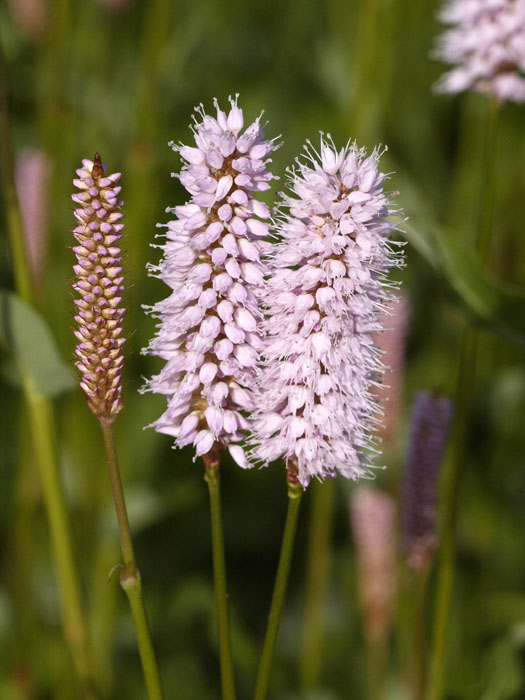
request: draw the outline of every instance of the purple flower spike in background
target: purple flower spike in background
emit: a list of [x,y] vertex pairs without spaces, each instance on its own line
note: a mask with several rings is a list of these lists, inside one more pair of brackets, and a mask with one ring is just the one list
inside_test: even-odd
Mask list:
[[404,486],[404,526],[403,545],[409,565],[416,570],[423,570],[427,565],[437,544],[436,527],[439,476],[449,436],[453,412],[453,405],[450,399],[426,392],[419,392],[416,397],[412,417],[409,448]]
[[79,343],[76,348],[77,361],[76,365],[81,373],[81,386],[86,394],[90,410],[101,420],[112,422],[122,407],[121,388],[121,371],[123,359],[121,347],[126,340],[121,337],[124,309],[120,306],[123,281],[121,263],[121,252],[118,244],[123,227],[120,209],[122,202],[118,200],[120,172],[106,176],[99,154],[95,154],[94,161],[84,159],[82,168],[77,171],[78,179],[74,180],[74,185],[81,191],[71,197],[78,206],[74,213],[79,225],[72,231],[79,244],[73,249],[78,261],[74,268],[76,278],[74,289],[78,292],[76,320],[79,326],[75,333]]
[[510,100],[520,103],[525,102],[525,0],[449,0],[442,11],[440,20],[452,26],[440,38],[433,56],[455,66],[452,70],[444,74],[436,86],[438,91],[448,93],[458,93],[469,89],[488,94],[501,101]]
[[255,444],[253,455],[264,464],[281,457],[297,463],[299,481],[305,487],[312,477],[329,477],[339,473],[354,480],[367,473],[374,451],[372,433],[377,423],[378,406],[371,394],[371,386],[383,369],[379,354],[372,341],[372,334],[381,329],[380,314],[386,303],[393,298],[391,288],[396,286],[385,278],[390,269],[403,265],[403,258],[388,238],[396,227],[388,217],[395,213],[383,188],[386,176],[378,170],[380,152],[377,148],[370,156],[353,143],[338,151],[331,139],[321,138],[320,154],[308,144],[305,156],[290,173],[291,195],[284,195],[276,230],[283,240],[273,248],[270,276],[268,280],[265,361],[259,380],[260,397],[254,419]]
[[172,289],[170,296],[152,307],[151,312],[159,321],[157,334],[146,351],[167,361],[161,372],[150,380],[146,388],[167,397],[167,410],[153,425],[157,431],[175,437],[177,447],[193,444],[197,455],[206,455],[217,445],[228,446],[233,457],[242,468],[250,466],[239,443],[249,426],[244,414],[253,408],[252,388],[261,347],[259,299],[265,271],[261,258],[264,247],[263,239],[268,233],[269,208],[256,198],[257,193],[267,190],[274,176],[267,169],[268,157],[277,147],[276,142],[265,139],[259,118],[245,128],[243,113],[235,99],[230,98],[230,113],[223,112],[215,101],[216,117],[208,116],[201,105],[197,110],[193,127],[195,146],[171,145],[185,162],[178,179],[191,196],[187,204],[169,209],[176,217],[167,224],[164,260],[149,269]]

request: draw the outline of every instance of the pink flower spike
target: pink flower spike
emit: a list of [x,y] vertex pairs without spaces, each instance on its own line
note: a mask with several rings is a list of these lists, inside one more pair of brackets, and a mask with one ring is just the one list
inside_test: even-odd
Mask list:
[[396,548],[395,544],[396,522],[396,512],[394,500],[387,494],[368,486],[360,486],[353,491],[350,503],[351,509],[351,520],[357,559],[359,599],[364,630],[366,635],[372,640],[384,639],[387,635],[392,622],[394,597],[396,587]]
[[[253,230],[263,237],[268,233],[269,211],[255,197],[273,178],[264,161],[279,145],[265,138],[258,118],[244,130],[244,115],[235,98],[230,98],[230,112],[223,112],[215,100],[216,117],[207,116],[202,106],[197,108],[193,128],[195,146],[171,145],[184,161],[179,179],[190,195],[187,204],[171,210],[176,217],[167,224],[163,260],[153,271],[170,289],[170,296],[154,305],[150,312],[161,321],[147,352],[166,359],[173,347],[181,353],[176,366],[168,362],[158,375],[149,380],[146,388],[167,396],[168,408],[158,422],[166,433],[166,424],[172,425],[177,447],[184,447],[191,433],[196,453],[202,455],[227,447],[237,463],[244,468],[250,465],[239,443],[246,435],[246,409],[253,404],[257,360],[260,349],[260,297],[266,271],[263,261],[264,242],[254,239]],[[178,428],[189,414],[198,416],[198,424],[181,440]],[[182,401],[186,411],[174,413],[169,407]],[[189,296],[188,285],[196,288]]]
[[[23,222],[25,235],[33,276],[38,285],[41,282],[45,259],[48,222],[48,208],[47,189],[50,172],[50,163],[44,152],[38,149],[28,149],[22,151],[16,162],[16,186]],[[74,180],[74,185],[84,189],[75,183],[83,183],[83,180]],[[76,201],[77,194],[71,197]]]
[[266,335],[262,367],[258,377],[259,397],[253,417],[253,458],[265,464],[279,456],[297,465],[298,480],[305,487],[312,477],[326,478],[339,474],[354,480],[369,473],[376,452],[374,435],[380,410],[370,390],[384,369],[371,337],[381,327],[380,313],[396,285],[386,278],[390,269],[403,266],[403,258],[390,237],[396,228],[390,217],[396,213],[382,185],[384,177],[378,170],[380,154],[378,148],[369,156],[353,143],[338,151],[329,137],[321,138],[320,155],[308,144],[304,159],[299,159],[289,179],[290,194],[283,195],[275,231],[282,240],[272,247],[269,264],[271,273],[267,283],[264,328]]
[[444,74],[436,85],[436,91],[446,93],[456,93],[471,90],[487,94],[501,102],[508,100],[520,103],[525,102],[525,0],[446,0],[440,16],[441,20],[450,26],[438,40],[433,56],[453,66],[451,70]]

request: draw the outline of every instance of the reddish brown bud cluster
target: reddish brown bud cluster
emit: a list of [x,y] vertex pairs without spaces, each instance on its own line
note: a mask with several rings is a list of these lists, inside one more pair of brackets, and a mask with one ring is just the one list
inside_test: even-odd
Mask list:
[[120,307],[123,282],[119,241],[123,227],[120,209],[122,202],[118,200],[120,172],[106,176],[100,157],[97,152],[93,161],[85,159],[73,183],[81,191],[71,197],[80,206],[73,212],[79,224],[73,232],[78,244],[73,250],[78,260],[73,269],[77,278],[73,286],[80,296],[74,302],[77,308],[75,319],[79,327],[74,333],[80,342],[76,347],[77,367],[81,373],[81,386],[86,394],[90,410],[100,419],[111,422],[122,407],[121,388],[121,372],[123,361],[121,348],[126,339],[120,337],[122,330],[121,322],[125,310]]

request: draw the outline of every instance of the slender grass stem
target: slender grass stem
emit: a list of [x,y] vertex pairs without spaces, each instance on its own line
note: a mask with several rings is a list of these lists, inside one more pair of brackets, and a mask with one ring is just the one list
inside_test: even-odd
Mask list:
[[[438,564],[436,595],[434,611],[430,683],[428,690],[428,700],[442,700],[444,687],[454,576],[456,538],[460,479],[466,455],[466,444],[475,379],[478,339],[477,329],[467,326],[464,331],[461,343],[456,399],[455,433],[450,458],[445,467],[443,475],[441,541]],[[484,161],[479,198],[477,247],[479,253],[484,260],[489,250],[495,197],[497,136],[499,117],[499,103],[495,100],[491,102],[484,150]]]
[[416,572],[416,578],[415,582],[416,586],[414,603],[413,608],[413,634],[412,638],[413,648],[413,700],[425,700],[427,669],[427,654],[428,650],[427,639],[427,601],[429,570],[429,566],[425,565],[421,571]]
[[210,504],[212,539],[214,581],[216,605],[222,692],[223,700],[235,700],[236,696],[229,619],[223,528],[220,489],[219,463],[221,450],[217,447],[203,457],[205,468],[205,479],[208,485]]
[[448,638],[454,575],[455,546],[458,511],[460,472],[465,460],[465,450],[468,428],[471,400],[474,384],[477,341],[477,333],[475,329],[466,327],[462,341],[456,401],[455,431],[450,458],[444,466],[443,475],[441,541],[438,564],[435,605],[433,619],[432,651],[429,694],[429,700],[442,700],[446,665],[446,651]]
[[299,673],[301,686],[304,692],[315,688],[319,683],[322,667],[322,660],[325,601],[331,561],[331,538],[332,534],[336,479],[329,479],[322,483],[318,482],[312,485],[312,501],[307,560],[302,643]]
[[490,109],[485,137],[484,160],[480,191],[480,202],[478,212],[478,230],[477,247],[482,260],[486,261],[489,253],[494,211],[496,187],[496,164],[499,124],[500,104],[494,97],[490,103]]
[[137,89],[135,106],[131,113],[134,119],[131,125],[132,135],[128,150],[128,157],[126,166],[128,199],[127,216],[131,234],[136,233],[136,245],[130,247],[127,257],[128,272],[135,281],[139,297],[144,276],[142,273],[147,245],[145,237],[138,233],[148,227],[156,209],[155,204],[156,191],[149,191],[143,186],[144,182],[154,178],[157,161],[157,150],[156,145],[159,134],[159,126],[162,122],[162,102],[159,103],[160,88],[159,80],[162,67],[163,49],[168,39],[176,4],[168,0],[152,0],[144,5],[144,13],[139,42],[139,67],[136,84]]
[[385,693],[385,689],[388,672],[388,641],[385,635],[372,637],[367,640],[367,662],[368,684],[368,700],[383,700]]
[[[54,441],[55,429],[52,403],[35,389],[31,380],[20,367],[22,379],[22,388],[27,408],[29,428],[34,449],[35,459],[49,526],[50,536],[60,592],[62,624],[66,641],[70,649],[77,675],[83,687],[84,697],[90,700],[97,697],[94,687],[88,648],[87,626],[84,618],[80,585],[74,559],[66,501],[61,484]],[[22,221],[16,193],[9,125],[7,73],[3,56],[0,51],[0,158],[3,194],[7,217],[7,228],[16,289],[21,298],[32,305],[35,301],[28,256],[26,248]]]
[[50,536],[59,585],[61,600],[61,612],[65,637],[71,651],[76,671],[84,689],[84,697],[91,699],[97,697],[93,684],[88,648],[87,626],[83,614],[79,581],[73,555],[73,548],[70,535],[71,531],[64,495],[58,472],[55,448],[53,442],[55,433],[52,408],[48,400],[32,389],[30,380],[24,378],[24,392],[28,409],[29,422],[41,487],[49,524]]
[[17,197],[14,175],[13,159],[11,145],[9,122],[7,71],[3,54],[0,46],[0,167],[8,236],[16,288],[19,295],[28,303],[34,303],[34,293],[30,267],[25,242],[22,220]]
[[135,626],[139,651],[149,700],[162,700],[163,697],[157,663],[152,642],[143,599],[140,572],[135,558],[130,527],[115,446],[112,422],[101,419],[100,423],[103,435],[113,496],[119,529],[120,539],[123,561],[120,577],[120,583],[128,598]]
[[353,107],[351,113],[351,125],[353,133],[361,140],[366,141],[377,126],[378,114],[378,96],[372,93],[368,88],[370,84],[375,82],[377,65],[377,42],[376,38],[378,19],[378,2],[374,0],[360,0],[359,6],[357,39],[358,45],[355,63],[355,93],[352,101]]
[[254,700],[266,700],[268,692],[270,678],[277,640],[282,610],[288,582],[296,531],[299,508],[302,494],[302,488],[288,472],[288,507],[273,595],[269,615],[267,628],[258,670]]

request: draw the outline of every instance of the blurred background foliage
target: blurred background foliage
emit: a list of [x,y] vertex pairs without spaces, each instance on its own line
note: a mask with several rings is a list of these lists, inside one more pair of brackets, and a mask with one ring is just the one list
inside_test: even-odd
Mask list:
[[[0,500],[0,697],[9,700],[70,700],[80,697],[61,632],[56,580],[24,407],[17,384],[12,349],[54,398],[57,414],[57,443],[100,686],[104,698],[143,698],[144,692],[130,615],[115,575],[108,583],[108,572],[119,559],[116,527],[98,427],[73,381],[72,282],[72,179],[81,159],[99,151],[111,171],[123,171],[127,292],[125,406],[115,428],[144,588],[167,699],[218,698],[219,688],[207,496],[200,463],[193,464],[191,451],[172,452],[169,438],[143,429],[163,411],[163,398],[137,394],[143,379],[160,368],[157,360],[139,354],[153,333],[153,321],[141,309],[167,294],[161,282],[145,276],[146,261],[158,261],[155,223],[167,221],[166,207],[184,202],[182,187],[169,174],[180,166],[167,141],[189,141],[192,108],[238,92],[248,120],[265,110],[267,136],[283,135],[284,145],[274,156],[273,170],[282,178],[308,137],[316,142],[319,130],[330,133],[339,145],[352,138],[371,149],[378,143],[389,145],[382,163],[407,217],[407,268],[399,273],[410,308],[402,405],[395,438],[386,444],[376,485],[398,499],[407,440],[407,419],[415,390],[423,388],[455,395],[460,338],[466,324],[479,328],[479,358],[460,491],[458,562],[446,683],[448,699],[516,700],[525,697],[525,550],[524,363],[525,317],[524,294],[525,136],[523,107],[510,104],[501,109],[497,147],[494,226],[489,254],[482,263],[474,252],[489,106],[487,98],[469,93],[453,99],[434,95],[431,87],[444,68],[428,58],[438,27],[436,0],[293,0],[261,3],[178,0],[11,0],[0,5],[0,35],[7,69],[13,150],[18,158],[28,147],[42,151],[48,164],[46,231],[35,284],[38,312],[24,307],[15,337],[7,338],[2,320]],[[272,684],[276,699],[338,700],[366,698],[365,648],[356,599],[356,567],[347,511],[351,484],[338,482],[321,675],[308,690],[298,683],[308,524],[312,488],[307,490]],[[225,527],[235,657],[241,698],[251,691],[270,598],[286,504],[282,468],[245,472],[228,463],[222,470]],[[404,698],[403,604],[392,635],[388,698]],[[8,251],[1,259],[2,311],[22,303],[7,292],[15,287]]]

